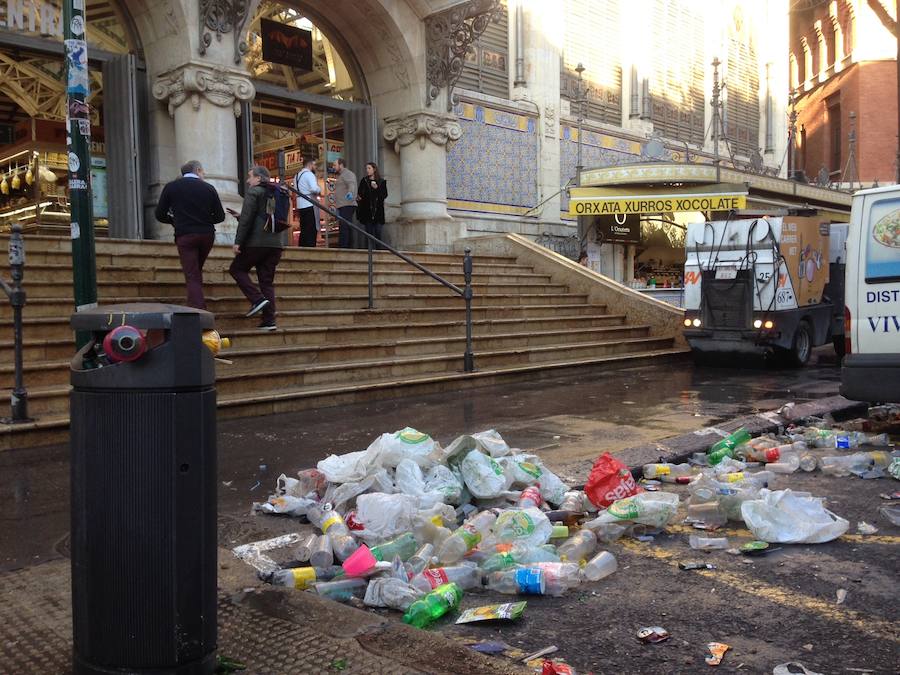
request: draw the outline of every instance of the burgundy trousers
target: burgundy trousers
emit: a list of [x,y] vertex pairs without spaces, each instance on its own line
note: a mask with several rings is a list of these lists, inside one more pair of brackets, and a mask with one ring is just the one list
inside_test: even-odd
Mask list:
[[176,243],[182,268],[185,278],[187,293],[187,306],[206,310],[203,288],[203,280],[202,269],[214,243],[215,234],[183,234],[176,237]]

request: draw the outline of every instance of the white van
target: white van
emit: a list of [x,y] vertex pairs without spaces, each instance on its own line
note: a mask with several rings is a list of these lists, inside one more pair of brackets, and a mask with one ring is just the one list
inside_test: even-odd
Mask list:
[[853,197],[850,228],[846,245],[847,251],[845,286],[845,329],[846,355],[842,363],[841,395],[853,400],[880,402],[900,402],[900,185],[858,191]]

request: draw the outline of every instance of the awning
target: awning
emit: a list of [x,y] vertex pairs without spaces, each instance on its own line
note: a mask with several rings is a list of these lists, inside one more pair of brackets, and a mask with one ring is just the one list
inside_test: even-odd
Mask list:
[[570,189],[569,214],[575,216],[650,214],[699,211],[703,212],[736,210],[746,208],[748,191],[746,187],[738,184],[719,184],[706,186],[693,185],[682,188],[624,187],[583,187]]

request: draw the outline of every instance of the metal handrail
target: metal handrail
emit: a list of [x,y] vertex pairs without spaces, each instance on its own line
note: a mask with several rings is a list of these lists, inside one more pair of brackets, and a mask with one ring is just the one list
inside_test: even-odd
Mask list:
[[560,189],[534,206],[524,212],[521,217],[528,217],[533,212],[538,210],[542,206],[569,188],[573,186],[575,179],[571,177]]
[[22,287],[22,282],[24,275],[25,253],[21,224],[17,222],[12,225],[9,243],[9,258],[12,280],[11,285],[0,277],[0,288],[9,298],[13,311],[14,343],[14,387],[11,394],[11,417],[0,420],[6,424],[24,423],[32,421],[27,412],[27,393],[23,380],[23,345],[22,310],[26,302],[26,294]]
[[470,247],[464,248],[464,286],[461,288],[432,271],[405,254],[395,249],[391,246],[322,204],[317,200],[300,192],[285,180],[279,184],[284,187],[291,193],[305,200],[315,207],[320,209],[367,238],[368,250],[368,309],[374,309],[373,270],[373,254],[374,246],[379,245],[386,250],[430,277],[463,298],[465,302],[466,324],[466,347],[464,355],[464,372],[474,372],[474,361],[472,327],[472,310],[471,305],[473,296],[472,283],[472,272],[473,266]]

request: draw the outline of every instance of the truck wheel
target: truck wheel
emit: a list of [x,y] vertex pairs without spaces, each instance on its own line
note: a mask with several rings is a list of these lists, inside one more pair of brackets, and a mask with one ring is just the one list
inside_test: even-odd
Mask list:
[[846,354],[845,348],[846,346],[844,335],[834,336],[833,335],[832,340],[835,352],[840,362]]
[[813,336],[812,331],[808,322],[804,320],[799,323],[794,335],[791,349],[789,353],[789,361],[792,366],[797,367],[803,367],[808,361],[812,352],[813,342]]

